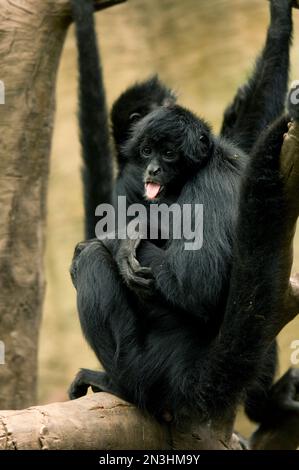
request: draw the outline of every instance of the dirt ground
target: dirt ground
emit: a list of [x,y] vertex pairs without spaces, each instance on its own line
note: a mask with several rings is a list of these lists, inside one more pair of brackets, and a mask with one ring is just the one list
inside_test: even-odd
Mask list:
[[[163,0],[131,0],[127,3],[104,12],[97,16],[97,28],[100,38],[109,105],[130,83],[156,72],[179,93],[180,102],[206,118],[218,131],[224,108],[231,98],[237,87],[246,77],[263,42],[268,21],[268,2],[261,0],[203,0],[199,2],[195,0]],[[74,245],[83,238],[83,223],[82,192],[80,178],[80,159],[76,115],[76,86],[77,68],[73,28],[70,28],[65,46],[58,78],[56,124],[53,144],[48,206],[48,217],[46,266],[48,282],[40,344],[40,374],[39,403],[65,399],[68,385],[79,367],[98,367],[97,362],[82,337],[77,316],[75,294],[68,272]],[[299,338],[299,318],[287,327],[280,337],[280,373],[290,366],[291,342]],[[292,61],[292,79],[299,78],[299,39],[295,33]],[[237,429],[248,434],[251,427],[241,415]],[[299,239],[296,235],[294,271],[299,270]],[[299,30],[299,12],[295,11],[295,32]]]

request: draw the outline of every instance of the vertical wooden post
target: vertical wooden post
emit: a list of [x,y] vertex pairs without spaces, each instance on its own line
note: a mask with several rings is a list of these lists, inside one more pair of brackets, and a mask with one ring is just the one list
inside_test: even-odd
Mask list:
[[[29,406],[36,401],[37,357],[38,336],[45,286],[43,272],[44,234],[46,214],[46,201],[49,161],[55,104],[55,87],[57,70],[67,28],[71,20],[70,4],[68,0],[2,0],[0,14],[0,216],[0,340],[5,346],[5,364],[0,366],[0,407],[17,409]],[[95,0],[95,9],[100,10],[125,0]]]
[[[2,0],[0,14],[0,217],[0,340],[5,349],[5,364],[0,366],[0,407],[17,409],[29,406],[36,401],[37,359],[38,336],[45,286],[43,272],[44,234],[46,214],[46,201],[49,161],[55,104],[55,89],[57,70],[67,28],[71,21],[70,0]],[[119,3],[126,0],[94,0],[95,9],[100,10]]]
[[34,403],[36,399],[37,355],[38,336],[45,285],[43,274],[44,233],[46,213],[46,195],[51,141],[55,103],[55,86],[57,69],[64,39],[70,18],[66,14],[66,1],[26,0],[2,1],[0,15],[0,79],[5,89],[5,104],[0,105],[0,305],[0,339],[5,345],[5,364],[0,366],[0,403],[3,408],[20,408]]

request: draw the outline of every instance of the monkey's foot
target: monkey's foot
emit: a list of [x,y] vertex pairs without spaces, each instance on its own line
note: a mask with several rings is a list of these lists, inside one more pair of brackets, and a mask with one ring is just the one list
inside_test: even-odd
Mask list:
[[86,395],[90,386],[93,392],[104,392],[113,394],[117,395],[114,389],[111,385],[107,374],[104,372],[93,371],[88,369],[81,369],[77,374],[69,389],[68,393],[70,400],[76,399]]
[[291,413],[299,414],[299,369],[290,368],[273,386],[270,391],[269,398],[265,411],[265,414],[261,424],[266,425],[277,424],[285,418],[286,414]]

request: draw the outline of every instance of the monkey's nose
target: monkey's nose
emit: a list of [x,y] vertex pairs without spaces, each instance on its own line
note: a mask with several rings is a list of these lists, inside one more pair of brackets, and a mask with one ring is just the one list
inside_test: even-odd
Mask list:
[[161,168],[158,166],[150,166],[148,170],[150,176],[156,176],[161,173]]

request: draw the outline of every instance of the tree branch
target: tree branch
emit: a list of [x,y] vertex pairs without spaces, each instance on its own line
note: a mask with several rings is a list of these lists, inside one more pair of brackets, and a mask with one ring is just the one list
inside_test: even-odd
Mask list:
[[[104,393],[98,393],[70,402],[58,403],[26,409],[21,411],[0,411],[0,450],[154,450],[241,450],[238,436],[233,434],[228,441],[224,441],[222,431],[193,423],[187,430],[177,429],[171,426],[160,424],[148,415],[144,414],[132,405],[127,403],[112,395]],[[299,418],[288,412],[280,425],[270,429],[262,427],[254,434],[252,441],[252,449],[296,449],[299,444]]]
[[239,448],[238,439],[234,436],[229,444],[224,443],[204,427],[196,426],[196,429],[182,430],[174,429],[170,426],[160,424],[152,418],[144,414],[131,405],[111,395],[104,393],[99,393],[70,402],[50,404],[45,406],[35,407],[20,411],[0,411],[0,450],[61,450],[66,449],[79,450],[103,450],[107,449],[120,450],[146,450],[189,449],[216,449]]

